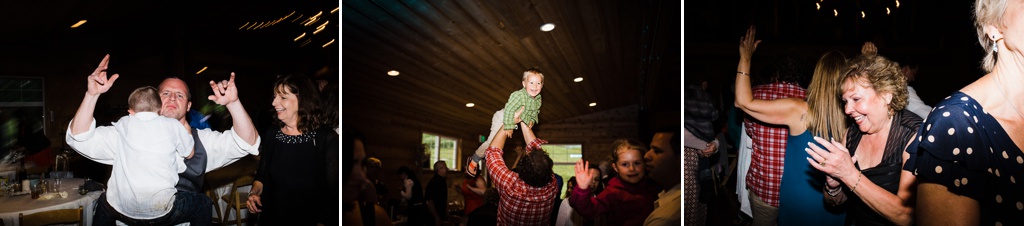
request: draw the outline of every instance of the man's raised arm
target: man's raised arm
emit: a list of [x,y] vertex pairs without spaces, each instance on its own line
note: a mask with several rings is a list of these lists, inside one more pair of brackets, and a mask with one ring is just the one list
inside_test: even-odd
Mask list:
[[209,81],[214,93],[207,98],[218,104],[225,106],[232,118],[232,130],[236,134],[250,145],[256,145],[258,135],[250,117],[239,100],[237,88],[235,84],[235,73],[232,72],[229,80],[219,82]]
[[87,91],[80,106],[77,111],[69,128],[71,135],[76,135],[88,131],[91,127],[93,119],[93,114],[100,95],[108,91],[119,75],[115,74],[108,79],[106,71],[109,61],[109,54],[107,54],[100,63],[93,73],[88,76],[87,83]]

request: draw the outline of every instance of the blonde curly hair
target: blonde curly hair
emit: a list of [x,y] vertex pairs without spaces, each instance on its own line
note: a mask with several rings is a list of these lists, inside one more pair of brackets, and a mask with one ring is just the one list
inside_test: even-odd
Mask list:
[[[899,64],[884,57],[876,55],[862,55],[851,59],[847,62],[846,71],[841,81],[840,87],[842,87],[848,82],[857,82],[861,79],[867,80],[867,85],[879,94],[892,94],[892,99],[888,106],[890,114],[903,110],[908,105],[908,99],[907,80],[903,73]],[[842,95],[843,90],[840,88],[838,95]]]

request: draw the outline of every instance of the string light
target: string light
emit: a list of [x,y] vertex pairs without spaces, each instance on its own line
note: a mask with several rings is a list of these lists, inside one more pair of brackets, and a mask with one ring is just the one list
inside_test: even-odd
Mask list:
[[76,28],[82,25],[88,21],[86,20],[81,20],[76,23],[72,25],[71,24],[71,28]]
[[838,12],[835,8],[833,11],[834,11],[834,16],[837,17],[838,16]]
[[329,41],[325,44],[321,46],[323,47],[321,48],[325,48],[330,45],[334,43],[335,41],[335,39],[333,39]]
[[862,19],[866,17],[866,15],[864,11],[861,11],[862,17]]
[[821,6],[820,7],[820,3],[815,3],[816,5],[816,10],[820,10]]
[[890,15],[890,8],[888,7],[886,7],[886,14],[889,15]]

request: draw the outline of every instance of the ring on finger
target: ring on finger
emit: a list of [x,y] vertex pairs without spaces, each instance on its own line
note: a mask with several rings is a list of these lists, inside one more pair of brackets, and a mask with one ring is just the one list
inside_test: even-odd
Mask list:
[[826,164],[827,159],[822,160],[820,163],[819,161],[820,166],[824,167]]

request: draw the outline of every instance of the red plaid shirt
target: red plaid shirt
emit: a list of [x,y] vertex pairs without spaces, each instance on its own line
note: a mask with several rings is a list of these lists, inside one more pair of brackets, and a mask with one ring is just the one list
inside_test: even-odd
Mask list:
[[[503,158],[503,151],[499,148],[491,146],[486,151],[486,165],[490,176],[500,196],[497,220],[497,225],[549,225],[555,197],[558,192],[554,175],[550,176],[552,181],[543,187],[538,188],[528,185],[519,178],[518,174],[508,169]],[[527,152],[539,149],[540,145],[548,142],[540,139],[536,139],[527,146]]]
[[[751,164],[746,179],[746,187],[770,206],[779,207],[779,190],[782,177],[788,131],[787,127],[783,125],[768,125],[747,117],[744,121],[746,132],[752,140]],[[785,98],[795,98],[806,99],[806,90],[796,84],[784,83],[773,83],[755,86],[752,90],[754,99],[771,100]]]

